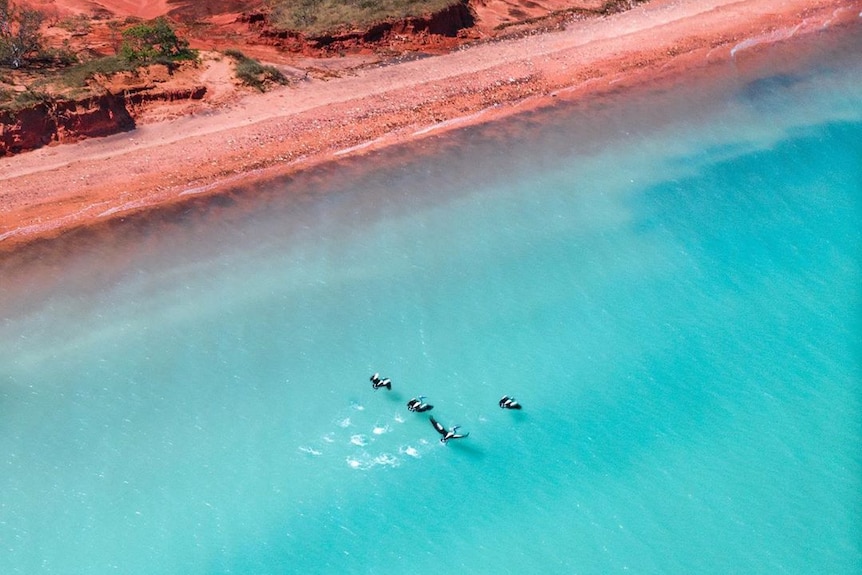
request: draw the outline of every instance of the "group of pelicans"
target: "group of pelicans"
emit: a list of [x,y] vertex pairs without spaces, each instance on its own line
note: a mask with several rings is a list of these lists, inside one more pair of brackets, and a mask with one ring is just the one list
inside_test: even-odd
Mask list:
[[[459,439],[469,437],[469,433],[460,434],[456,431],[461,427],[456,425],[449,429],[437,421],[433,416],[429,416],[430,421],[435,430],[441,435],[440,441],[444,444],[451,439]],[[410,399],[407,403],[408,410],[412,412],[423,412],[432,410],[434,406],[425,402],[425,396],[420,396]],[[381,378],[378,373],[374,373],[370,378],[373,388],[376,390],[381,388],[392,389],[391,379],[387,378]],[[519,410],[523,408],[513,396],[504,395],[499,401],[499,407],[503,409],[510,409]]]

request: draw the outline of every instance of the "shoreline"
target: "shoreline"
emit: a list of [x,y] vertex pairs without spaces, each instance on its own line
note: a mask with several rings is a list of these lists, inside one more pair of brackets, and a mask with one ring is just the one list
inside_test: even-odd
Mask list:
[[110,225],[206,199],[352,157],[474,125],[500,121],[520,112],[586,99],[596,99],[640,88],[658,89],[678,84],[687,73],[704,74],[726,62],[743,68],[747,59],[775,43],[798,42],[821,32],[837,31],[862,24],[862,0],[680,0],[657,0],[628,11],[596,20],[571,22],[563,31],[549,32],[468,47],[449,54],[359,71],[357,75],[327,82],[321,80],[246,97],[230,109],[143,126],[131,132],[38,150],[0,160],[0,257],[84,229]]

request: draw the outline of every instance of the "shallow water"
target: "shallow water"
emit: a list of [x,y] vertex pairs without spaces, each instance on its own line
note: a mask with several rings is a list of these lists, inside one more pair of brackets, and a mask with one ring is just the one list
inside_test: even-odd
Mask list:
[[[0,572],[78,574],[534,572],[573,573],[859,573],[862,568],[862,428],[862,231],[862,69],[849,46],[797,69],[771,73],[769,58],[743,73],[730,63],[726,82],[531,113],[503,125],[467,130],[274,184],[252,205],[248,197],[141,229],[19,267],[0,284],[0,548]],[[444,447],[424,415],[407,412],[405,402],[421,393],[435,406],[432,415],[471,434]],[[393,391],[372,390],[367,376],[376,371],[393,379]],[[514,394],[526,409],[507,413],[496,406],[503,393]]]

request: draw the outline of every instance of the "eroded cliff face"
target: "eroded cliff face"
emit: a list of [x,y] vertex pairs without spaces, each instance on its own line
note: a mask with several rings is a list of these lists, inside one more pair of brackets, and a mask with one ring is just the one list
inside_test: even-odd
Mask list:
[[59,101],[50,108],[50,114],[55,123],[56,129],[56,141],[60,143],[72,142],[87,137],[98,137],[132,129],[135,125],[134,120],[127,110],[124,95],[116,96],[109,93],[100,96],[96,96],[76,101]]
[[113,94],[109,92],[76,100],[60,100],[48,102],[41,102],[30,107],[15,111],[0,111],[0,156],[15,154],[39,148],[46,145],[70,143],[88,138],[105,136],[135,129],[135,111],[143,104],[154,101],[170,102],[179,100],[202,99],[207,89],[201,85],[186,89],[155,91],[132,91]]
[[35,149],[50,143],[56,131],[56,121],[51,117],[48,104],[40,103],[28,108],[16,111],[0,111],[0,156],[13,154],[28,150]]
[[286,51],[314,56],[323,56],[344,51],[354,51],[364,48],[379,50],[390,46],[395,47],[402,43],[407,43],[414,47],[438,48],[444,50],[456,45],[455,39],[473,26],[475,22],[474,16],[466,2],[460,2],[434,14],[378,23],[367,28],[317,36],[310,36],[297,32],[276,29],[269,25],[264,14],[256,13],[243,14],[240,18],[251,26],[257,26],[261,40],[276,46]]
[[15,111],[0,112],[0,155],[14,154],[38,148],[53,143],[66,143],[89,137],[103,136],[132,129],[135,125],[131,116],[127,111],[122,97],[106,94],[72,101],[41,102],[28,108]]

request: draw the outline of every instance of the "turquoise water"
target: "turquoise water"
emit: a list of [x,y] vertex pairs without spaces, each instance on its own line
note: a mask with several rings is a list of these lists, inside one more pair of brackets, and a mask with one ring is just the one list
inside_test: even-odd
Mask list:
[[[0,574],[501,573],[861,573],[862,558],[862,69],[851,46],[795,69],[728,65],[725,82],[564,106],[367,157],[256,191],[257,200],[240,194],[160,221],[118,229],[108,242],[103,237],[4,268],[0,318]],[[471,432],[469,438],[442,446],[424,414],[408,413],[405,402],[424,393],[441,423]],[[393,391],[373,391],[367,377],[376,370],[393,380]],[[502,394],[514,394],[526,408],[507,413],[496,406]]]

